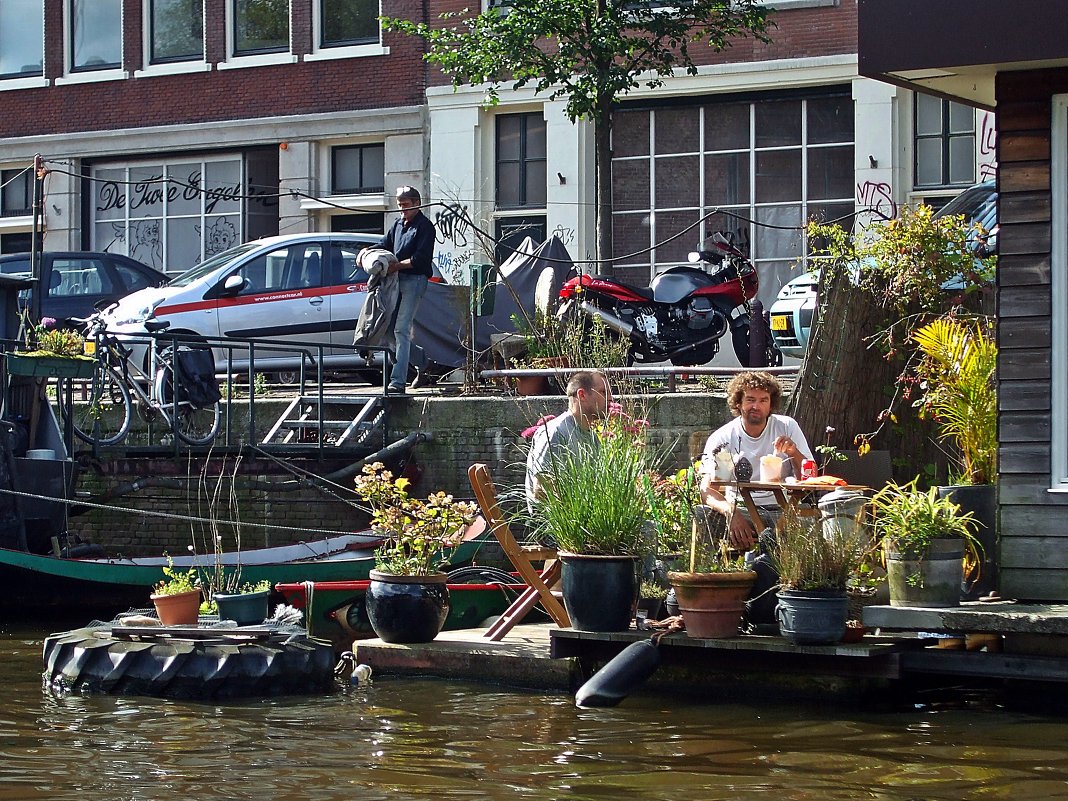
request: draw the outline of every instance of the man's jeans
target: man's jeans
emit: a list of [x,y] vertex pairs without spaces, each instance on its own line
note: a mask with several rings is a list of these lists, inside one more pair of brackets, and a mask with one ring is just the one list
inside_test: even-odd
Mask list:
[[387,344],[394,350],[394,363],[389,381],[390,385],[405,386],[407,382],[407,377],[414,319],[421,300],[427,289],[428,278],[420,274],[409,275],[404,270],[398,273],[399,295],[392,328]]

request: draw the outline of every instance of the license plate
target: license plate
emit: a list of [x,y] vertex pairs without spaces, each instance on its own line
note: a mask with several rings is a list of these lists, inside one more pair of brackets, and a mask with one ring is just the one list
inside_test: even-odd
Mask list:
[[788,323],[789,319],[787,315],[772,315],[770,321],[770,326],[773,331],[784,331],[788,330]]

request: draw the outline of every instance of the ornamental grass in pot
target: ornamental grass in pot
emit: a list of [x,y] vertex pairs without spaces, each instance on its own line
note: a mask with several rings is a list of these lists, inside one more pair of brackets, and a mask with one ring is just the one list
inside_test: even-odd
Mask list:
[[644,420],[635,420],[618,411],[598,425],[595,439],[573,443],[574,448],[558,448],[552,452],[547,471],[543,475],[544,497],[534,504],[529,522],[536,539],[556,544],[563,567],[562,581],[564,602],[574,629],[590,631],[621,631],[629,628],[638,591],[637,561],[652,550],[652,543],[642,534],[648,513],[642,482],[650,467],[651,458],[644,440]]
[[959,605],[966,569],[973,576],[982,560],[982,547],[972,532],[973,517],[950,498],[940,497],[936,487],[923,492],[917,488],[918,478],[904,485],[890,483],[873,497],[876,531],[881,540],[887,567],[891,606],[950,607]]
[[827,644],[839,642],[845,634],[849,607],[848,586],[874,548],[871,531],[865,520],[865,511],[861,511],[856,517],[838,524],[833,517],[802,517],[795,508],[787,507],[777,525],[770,551],[772,563],[780,577],[776,615],[782,636],[796,644]]
[[474,503],[456,500],[444,492],[432,493],[424,500],[411,497],[408,491],[409,479],[396,477],[379,462],[365,466],[355,482],[355,492],[370,505],[372,528],[384,536],[384,542],[375,552],[375,569],[370,572],[371,583],[367,591],[365,603],[371,626],[382,640],[393,643],[431,642],[441,630],[449,611],[449,594],[446,585],[447,575],[442,571],[452,550],[462,542],[466,529],[476,518],[477,508]]
[[708,506],[693,506],[690,544],[686,557],[687,571],[669,571],[668,579],[674,590],[679,609],[685,623],[688,636],[696,638],[730,638],[738,635],[746,600],[758,575],[746,567],[744,556],[731,548],[727,537],[728,521]]

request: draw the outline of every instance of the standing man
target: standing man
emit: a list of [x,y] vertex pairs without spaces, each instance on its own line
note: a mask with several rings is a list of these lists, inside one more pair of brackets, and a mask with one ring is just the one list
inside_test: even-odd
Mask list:
[[585,448],[596,447],[596,436],[592,430],[593,423],[606,416],[612,395],[605,375],[598,371],[580,371],[573,374],[566,387],[566,394],[568,398],[568,411],[539,425],[533,435],[526,465],[525,489],[528,507],[532,508],[535,502],[545,496],[544,478],[551,473],[553,459],[558,458],[563,451],[577,455]]
[[401,216],[379,242],[377,246],[393,253],[398,261],[389,267],[389,273],[398,273],[399,296],[393,318],[392,333],[388,338],[394,350],[394,362],[387,390],[391,394],[404,394],[406,386],[413,326],[416,313],[431,276],[436,234],[435,226],[421,211],[421,196],[418,190],[410,186],[397,187],[396,196]]
[[812,458],[811,450],[797,422],[791,417],[775,414],[782,399],[782,386],[775,377],[765,372],[741,372],[727,386],[727,401],[734,419],[711,434],[706,443],[702,458],[702,473],[701,494],[704,502],[729,520],[731,546],[741,550],[752,549],[756,542],[757,526],[773,525],[780,513],[773,494],[769,492],[753,492],[753,499],[761,509],[763,521],[751,521],[744,509],[736,508],[737,500],[734,493],[723,494],[717,487],[713,475],[716,451],[726,449],[731,455],[736,471],[742,459],[747,460],[754,476],[758,475],[761,456],[775,455],[783,459],[783,471],[780,478],[791,475],[800,476],[802,460]]

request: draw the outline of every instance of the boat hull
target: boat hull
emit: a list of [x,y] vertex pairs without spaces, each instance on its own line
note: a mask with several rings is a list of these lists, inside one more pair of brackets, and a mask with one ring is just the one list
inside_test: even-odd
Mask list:
[[[51,616],[61,613],[77,613],[86,620],[94,617],[104,620],[129,609],[150,607],[150,588],[164,578],[165,559],[72,559],[0,549],[0,585],[6,590],[0,594],[0,615],[35,613]],[[249,550],[242,555],[241,582],[267,581],[273,586],[280,583],[366,580],[374,566],[374,551],[365,546],[358,550],[347,549],[308,558],[271,562],[265,552],[277,549]],[[451,564],[458,565],[471,560],[481,544],[481,539],[462,542],[451,554]],[[213,563],[208,557],[200,557],[200,566],[208,569]],[[281,594],[273,593],[273,600],[281,601]],[[284,551],[297,556],[300,551]]]

